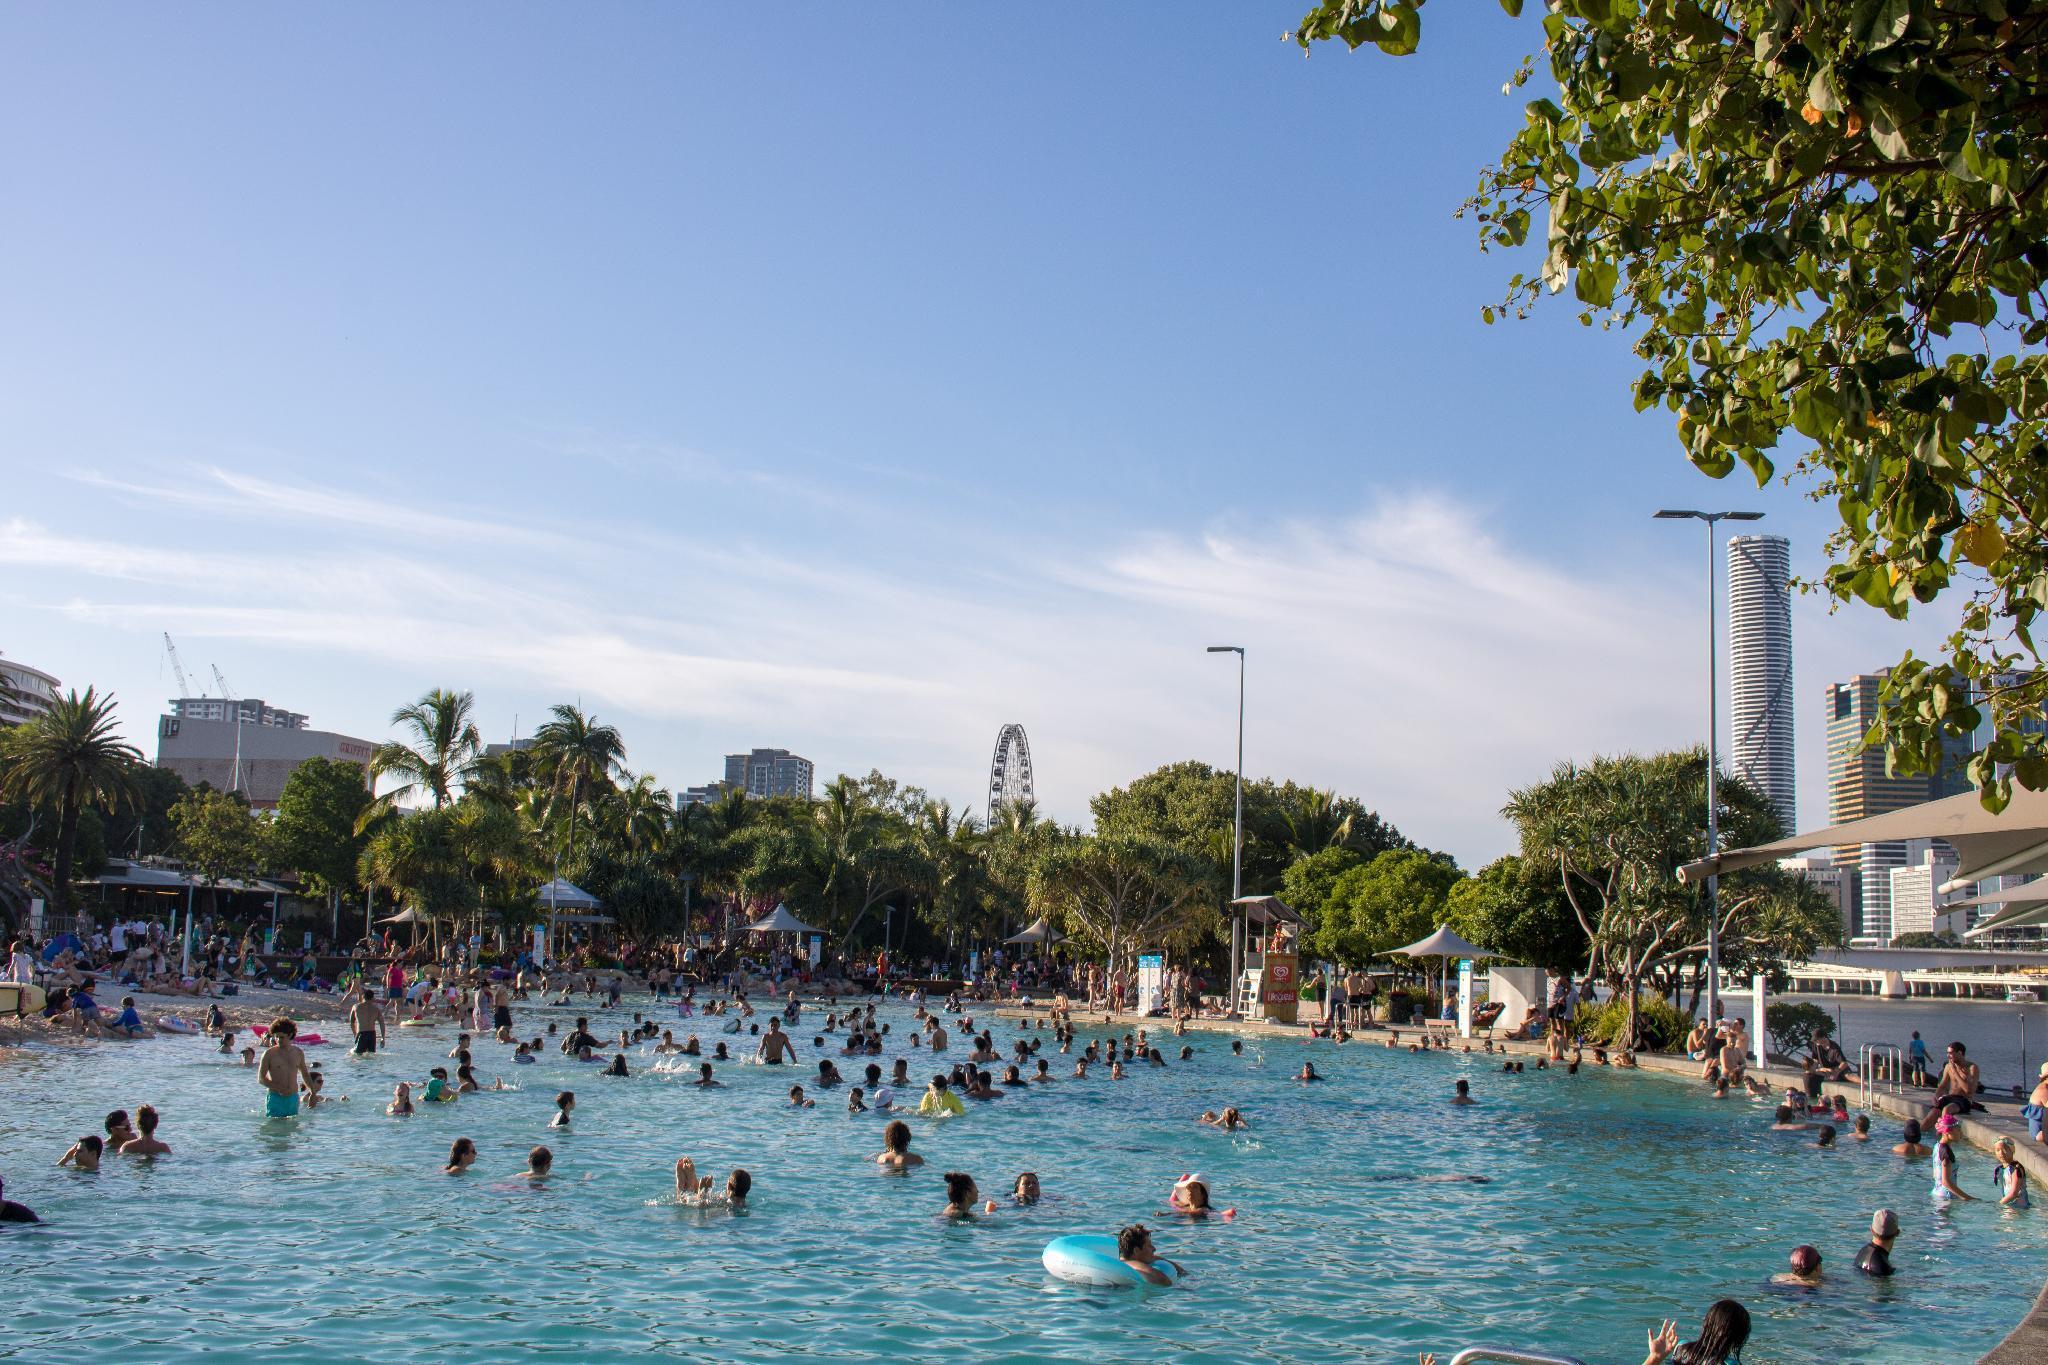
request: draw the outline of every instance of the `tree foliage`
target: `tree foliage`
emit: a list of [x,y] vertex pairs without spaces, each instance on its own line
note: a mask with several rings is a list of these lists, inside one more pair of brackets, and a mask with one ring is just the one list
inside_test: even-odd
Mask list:
[[175,834],[174,847],[187,866],[211,882],[252,875],[262,866],[265,849],[265,830],[239,793],[222,792],[203,786],[181,798],[168,814]]
[[1333,884],[1312,944],[1318,954],[1343,963],[1356,964],[1430,935],[1443,921],[1448,895],[1461,876],[1453,863],[1416,850],[1390,850],[1342,874]]
[[298,764],[288,777],[280,794],[276,815],[268,831],[270,868],[297,872],[313,894],[342,893],[357,885],[358,862],[365,842],[356,825],[371,801],[362,766],[315,756]]
[[1555,974],[1582,969],[1586,959],[1588,939],[1558,879],[1548,866],[1508,854],[1454,885],[1447,898],[1446,917],[1450,927],[1476,945],[1502,954],[1505,961],[1541,967]]
[[52,701],[49,711],[0,735],[0,793],[31,807],[49,806],[58,814],[52,882],[60,912],[70,908],[73,862],[81,815],[93,804],[103,807],[136,798],[135,772],[142,755],[119,738],[113,697],[88,688],[83,696],[75,691]]
[[[1970,768],[1989,806],[2002,805],[2013,777],[2029,788],[2048,787],[2048,736],[2036,726],[2048,689],[2033,631],[2048,602],[2048,135],[2048,99],[2042,87],[2048,8],[2034,0],[1862,0],[1824,5],[1782,0],[1554,0],[1541,20],[1550,83],[1468,204],[1486,249],[1544,241],[1541,269],[1513,276],[1498,315],[1518,315],[1570,284],[1586,323],[1621,324],[1643,364],[1634,402],[1675,413],[1677,441],[1698,469],[1719,479],[1741,464],[1762,484],[1781,470],[1837,509],[1825,589],[1902,618],[1961,583],[1969,600],[1939,662],[1906,658],[1890,675],[1877,739],[1900,771],[1935,772],[1945,737],[1969,736],[1988,720],[1996,733]],[[1325,39],[1406,55],[1420,44],[1422,0],[1327,0],[1304,18],[1294,36],[1305,48]]]

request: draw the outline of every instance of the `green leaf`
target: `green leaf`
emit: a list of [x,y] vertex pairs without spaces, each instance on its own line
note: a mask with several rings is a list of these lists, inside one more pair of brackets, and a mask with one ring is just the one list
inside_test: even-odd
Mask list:
[[1611,305],[1618,278],[1618,269],[1613,263],[1605,261],[1591,261],[1582,264],[1578,269],[1575,287],[1576,296],[1583,302],[1598,307]]
[[1854,12],[1852,28],[1854,38],[1866,51],[1875,52],[1890,46],[1903,38],[1911,22],[1911,0],[1862,0]]
[[1523,9],[1523,0],[1501,0],[1502,8],[1511,17],[1520,17]]

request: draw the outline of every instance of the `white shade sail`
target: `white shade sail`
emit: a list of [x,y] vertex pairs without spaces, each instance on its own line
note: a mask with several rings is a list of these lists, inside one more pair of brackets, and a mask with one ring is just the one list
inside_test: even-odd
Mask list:
[[551,883],[543,885],[537,892],[538,901],[543,908],[554,910],[592,910],[601,908],[601,901],[564,878],[556,878]]
[[1419,941],[1391,951],[1413,957],[1437,956],[1448,957],[1493,958],[1501,955],[1477,947],[1445,926],[1440,926],[1434,933]]
[[797,920],[784,904],[779,904],[771,914],[759,921],[746,926],[748,932],[822,933],[825,931]]
[[1019,933],[1004,940],[1005,943],[1030,945],[1035,944],[1052,945],[1065,940],[1066,936],[1051,925],[1047,919],[1041,916]]

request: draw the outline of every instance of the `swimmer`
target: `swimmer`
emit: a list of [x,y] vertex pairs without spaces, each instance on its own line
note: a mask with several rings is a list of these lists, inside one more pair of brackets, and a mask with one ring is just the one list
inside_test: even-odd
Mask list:
[[87,1134],[78,1139],[60,1158],[56,1165],[90,1173],[99,1171],[104,1144],[99,1135]]
[[557,1112],[551,1119],[548,1126],[552,1128],[567,1128],[571,1126],[571,1116],[577,1101],[573,1092],[567,1090],[558,1093],[555,1100]]
[[947,1077],[940,1075],[934,1075],[921,1099],[918,1112],[921,1116],[936,1117],[959,1116],[966,1110],[963,1101],[950,1089]]
[[337,1103],[347,1100],[348,1096],[327,1097],[324,1092],[325,1078],[321,1071],[315,1070],[308,1076],[305,1104],[308,1109],[315,1108],[324,1103]]
[[692,1083],[699,1088],[720,1088],[724,1084],[714,1078],[712,1065],[708,1062],[700,1064],[699,1079]]
[[1126,1079],[1126,1073],[1123,1068],[1121,1060],[1111,1060],[1110,1075],[1112,1080],[1121,1080]]
[[1191,1046],[1185,1045],[1181,1047],[1179,1055],[1180,1059],[1184,1061],[1192,1059],[1194,1052]]
[[536,1059],[528,1044],[520,1041],[517,1046],[512,1060],[514,1064],[534,1064]]
[[801,1108],[815,1108],[815,1102],[806,1097],[802,1086],[799,1084],[790,1086],[788,1097],[790,1107]]
[[532,1148],[529,1153],[527,1166],[517,1177],[536,1182],[543,1181],[551,1174],[553,1155],[550,1149],[544,1145]]
[[1930,1149],[1921,1143],[1922,1129],[1918,1119],[1907,1119],[1903,1126],[1903,1141],[1891,1149],[1893,1154],[1914,1158],[1925,1157],[1931,1154]]
[[1470,1096],[1469,1080],[1460,1079],[1455,1082],[1455,1093],[1450,1103],[1455,1106],[1471,1105],[1476,1102]]
[[1866,1142],[1870,1140],[1868,1115],[1860,1114],[1855,1117],[1852,1129],[1852,1136],[1856,1142]]
[[835,1064],[828,1059],[821,1058],[818,1063],[818,1076],[815,1084],[820,1088],[830,1088],[843,1083],[843,1078]]
[[885,1149],[874,1158],[876,1164],[898,1170],[902,1170],[923,1164],[923,1158],[909,1150],[912,1135],[908,1124],[900,1120],[892,1120],[885,1128],[883,1136]]
[[956,1220],[971,1220],[979,1212],[993,1213],[996,1209],[993,1201],[983,1202],[977,1185],[971,1176],[963,1172],[946,1172],[943,1177],[947,1189],[948,1201],[942,1216]]
[[155,1137],[159,1119],[158,1111],[152,1106],[145,1104],[137,1109],[135,1117],[137,1135],[122,1144],[119,1150],[121,1154],[142,1157],[151,1157],[171,1154],[171,1148]]
[[626,1059],[622,1052],[614,1055],[604,1074],[608,1076],[625,1077],[629,1076]]
[[1817,1249],[1809,1245],[1801,1245],[1792,1250],[1789,1257],[1790,1270],[1772,1276],[1771,1283],[1775,1284],[1815,1288],[1821,1285],[1822,1255]]
[[1077,1060],[1072,1077],[1078,1079],[1086,1079],[1088,1074],[1088,1060],[1085,1056]]
[[1042,1196],[1039,1178],[1035,1172],[1026,1171],[1019,1174],[1013,1186],[1013,1202],[1021,1206],[1029,1206],[1038,1204]]
[[1243,1044],[1242,1039],[1233,1038],[1231,1045],[1231,1049],[1234,1056],[1242,1056],[1243,1052]]
[[[442,1172],[448,1175],[459,1175],[467,1171],[474,1163],[478,1154],[476,1146],[471,1139],[465,1137],[456,1139],[452,1145]],[[535,1151],[546,1151],[542,1148]]]
[[231,1029],[222,1033],[220,1045],[217,1050],[220,1056],[233,1056],[237,1050],[235,1043],[235,1034]]
[[[1120,1230],[1118,1237],[1118,1256],[1123,1263],[1137,1273],[1146,1283],[1156,1285],[1170,1285],[1174,1281],[1157,1268],[1158,1257],[1149,1230],[1142,1225],[1130,1225]],[[1178,1264],[1168,1261],[1178,1273],[1185,1273]]]
[[1169,1202],[1174,1211],[1193,1217],[1205,1217],[1214,1211],[1211,1204],[1209,1187],[1195,1174],[1188,1174],[1181,1177],[1174,1185],[1170,1195]]
[[251,1046],[244,1046],[241,1051],[241,1064],[245,1067],[255,1067],[257,1059],[255,1049]]
[[1319,1082],[1325,1079],[1316,1072],[1312,1062],[1305,1061],[1300,1072],[1293,1078],[1301,1083]]
[[422,1097],[425,1101],[439,1103],[452,1103],[456,1101],[457,1093],[449,1082],[445,1068],[436,1067],[431,1069],[429,1078],[425,1085]]
[[395,1085],[392,1100],[387,1106],[386,1112],[389,1117],[410,1116],[414,1114],[414,1105],[412,1100],[410,1083],[402,1081]]
[[849,1090],[847,1109],[849,1113],[862,1113],[867,1112],[867,1106],[864,1102],[863,1088],[856,1086]]
[[1049,1068],[1049,1062],[1041,1057],[1036,1063],[1036,1070],[1031,1079],[1032,1083],[1048,1083],[1057,1079],[1051,1075]]

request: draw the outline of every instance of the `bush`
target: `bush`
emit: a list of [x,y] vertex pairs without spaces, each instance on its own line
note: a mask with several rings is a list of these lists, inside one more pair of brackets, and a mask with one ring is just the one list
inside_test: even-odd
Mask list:
[[[1659,997],[1639,997],[1637,1007],[1637,1050],[1680,1051],[1694,1022],[1691,1015]],[[1591,1041],[1609,1047],[1624,1046],[1620,1038],[1627,1022],[1627,1001],[1617,999],[1601,1004],[1581,1003],[1573,1021],[1574,1027]]]
[[1777,1050],[1782,1056],[1790,1057],[1799,1052],[1810,1050],[1813,1040],[1821,1034],[1833,1033],[1835,1019],[1825,1008],[1809,1003],[1768,1004],[1765,1014],[1765,1029]]

